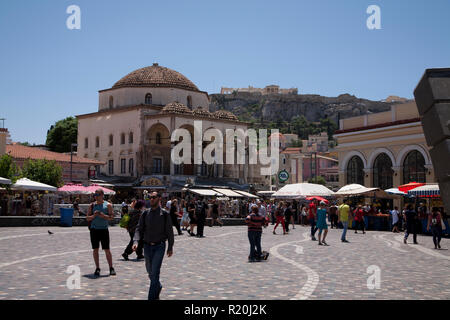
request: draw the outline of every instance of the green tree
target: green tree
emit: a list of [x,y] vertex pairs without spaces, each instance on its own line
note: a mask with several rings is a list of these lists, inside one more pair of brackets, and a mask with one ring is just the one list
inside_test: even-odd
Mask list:
[[61,187],[63,185],[62,172],[62,167],[56,161],[52,161],[43,159],[33,160],[30,159],[25,162],[21,171],[21,177],[30,179],[31,180],[39,182],[57,187]]
[[78,128],[77,119],[73,117],[67,117],[67,118],[56,122],[55,124],[51,126],[47,133],[46,145],[48,146],[51,151],[58,152],[71,152],[71,144],[77,142],[77,130]]
[[301,147],[299,148],[303,147],[303,144],[301,139],[296,139],[298,140],[293,140],[291,144],[291,147]]
[[17,178],[16,173],[17,175],[17,168],[14,162],[12,157],[8,154],[6,154],[0,157],[0,177],[2,177],[11,180],[13,184],[14,183],[16,182]]
[[320,184],[325,186],[327,183],[324,177],[320,176],[315,177],[308,180],[309,184],[310,183]]

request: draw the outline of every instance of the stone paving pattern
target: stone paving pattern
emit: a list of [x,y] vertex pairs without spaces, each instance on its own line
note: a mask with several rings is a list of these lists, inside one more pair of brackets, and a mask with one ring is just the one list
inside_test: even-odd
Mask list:
[[[298,226],[287,235],[282,235],[281,229],[277,228],[277,235],[272,234],[273,225],[264,230],[262,239],[263,249],[268,251],[275,246],[279,255],[294,262],[289,263],[272,253],[267,262],[247,263],[249,249],[246,226],[205,227],[206,238],[200,239],[185,235],[175,237],[174,255],[170,258],[165,257],[161,272],[162,291],[160,299],[208,299],[215,300],[238,299],[248,300],[269,299],[293,299],[308,281],[308,274],[298,266],[307,266],[319,276],[318,284],[307,298],[318,299],[450,299],[450,239],[442,239],[442,250],[435,250],[431,237],[418,235],[419,245],[413,245],[411,235],[407,246],[402,243],[399,235],[387,232],[369,231],[364,235],[349,229],[347,238],[351,243],[340,242],[341,230],[331,229],[327,237],[328,247],[321,246],[307,238],[310,228]],[[30,227],[26,228],[0,228],[0,300],[11,299],[146,299],[149,285],[144,261],[136,261],[134,253],[127,262],[121,256],[129,238],[125,230],[118,227],[110,228],[112,253],[117,276],[110,278],[104,253],[100,251],[100,264],[103,275],[96,279],[92,277],[95,267],[92,256],[88,231],[86,227],[61,228],[57,227]],[[67,275],[66,270],[69,265],[78,265],[81,270],[81,289],[69,290],[66,285]],[[367,268],[370,264],[381,268],[381,289],[367,289]],[[50,236],[47,229],[55,233]]]

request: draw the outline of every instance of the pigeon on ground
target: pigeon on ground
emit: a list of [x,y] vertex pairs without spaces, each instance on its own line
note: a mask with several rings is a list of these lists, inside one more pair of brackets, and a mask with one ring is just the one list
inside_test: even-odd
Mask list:
[[54,233],[48,230],[48,233],[51,235]]

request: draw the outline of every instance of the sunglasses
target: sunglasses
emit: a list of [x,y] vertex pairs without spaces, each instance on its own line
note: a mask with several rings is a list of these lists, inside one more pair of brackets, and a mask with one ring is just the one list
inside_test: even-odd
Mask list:
[[160,197],[157,196],[150,196],[150,199],[156,199]]

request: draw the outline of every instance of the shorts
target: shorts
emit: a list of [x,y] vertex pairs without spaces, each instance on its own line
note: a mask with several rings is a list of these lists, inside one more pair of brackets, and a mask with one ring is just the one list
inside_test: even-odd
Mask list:
[[91,241],[92,249],[98,249],[101,242],[102,249],[104,250],[108,250],[110,249],[110,245],[109,230],[107,229],[91,229],[90,232],[90,237]]

